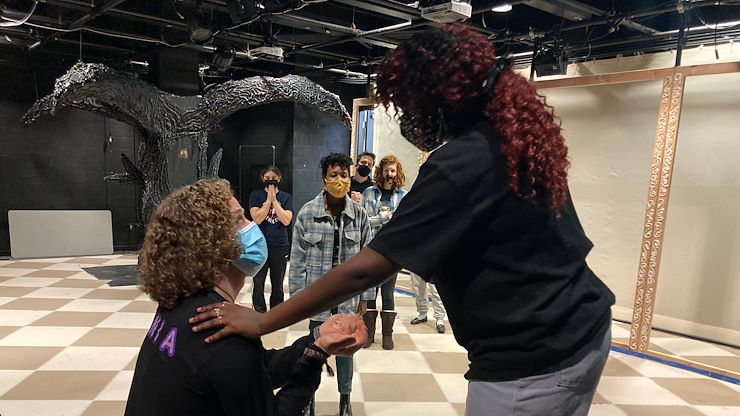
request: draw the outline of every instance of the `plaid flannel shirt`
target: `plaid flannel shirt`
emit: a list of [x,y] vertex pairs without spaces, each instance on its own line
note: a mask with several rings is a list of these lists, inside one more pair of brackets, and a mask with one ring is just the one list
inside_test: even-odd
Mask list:
[[[374,230],[376,232],[390,220],[383,217],[380,214],[382,191],[376,186],[371,186],[364,191],[362,197],[363,205],[369,217],[370,223]],[[395,212],[402,199],[407,193],[407,191],[401,188],[395,188],[391,196],[390,203],[391,212]]]
[[[303,290],[331,270],[334,244],[334,220],[325,210],[325,198],[323,192],[304,205],[298,213],[293,232],[293,240],[290,259],[289,288],[291,296]],[[339,263],[343,263],[356,254],[373,239],[374,233],[365,210],[345,195],[345,208],[340,217]],[[360,299],[371,300],[375,298],[375,287],[338,305],[338,313],[355,313]],[[331,315],[331,311],[325,311],[309,319],[316,321],[326,321]]]

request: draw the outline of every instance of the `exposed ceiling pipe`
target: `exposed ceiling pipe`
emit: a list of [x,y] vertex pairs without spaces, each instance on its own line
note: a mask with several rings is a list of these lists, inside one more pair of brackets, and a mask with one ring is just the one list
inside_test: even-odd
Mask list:
[[[127,19],[160,26],[182,31],[189,32],[188,26],[183,22],[115,8],[112,8],[107,11],[111,15],[123,17]],[[226,40],[237,43],[245,43],[251,46],[256,46],[261,45],[263,40],[261,36],[255,35],[246,32],[232,31],[230,33],[222,35]],[[85,2],[77,0],[42,0],[42,2],[52,5],[80,10],[90,10],[89,4]],[[355,60],[360,58],[358,56],[326,51],[306,51],[304,54],[319,57],[324,59],[341,60]],[[278,41],[278,46],[288,49],[292,49],[299,45],[291,42],[283,41]]]
[[383,28],[374,29],[369,31],[361,31],[356,35],[325,42],[317,43],[300,47],[295,50],[288,53],[289,54],[305,52],[305,51],[318,49],[339,44],[366,38],[370,36],[392,33],[400,30],[425,26],[431,22],[423,21],[411,22],[409,21]]
[[[666,13],[678,11],[681,6],[674,4],[674,5],[653,9],[623,13],[607,18],[602,17],[579,23],[571,24],[558,29],[561,32],[575,30],[598,25],[610,24],[621,19],[627,19],[632,20],[640,18],[655,16]],[[503,37],[490,37],[495,42],[501,42],[518,41],[542,37],[552,33],[552,30],[539,30],[520,34]],[[708,0],[704,1],[700,0],[691,4],[691,8],[698,8],[716,5],[716,0]]]
[[[609,13],[605,11],[577,1],[567,0],[530,0],[522,3],[528,6],[540,10],[565,18],[571,21],[583,21],[591,19],[595,16],[604,17],[609,17]],[[647,34],[651,34],[657,32],[657,30],[635,22],[627,18],[624,18],[619,21],[620,25],[632,30]]]
[[[97,6],[92,9],[86,14],[68,25],[67,30],[74,30],[82,27],[86,23],[105,13],[110,9],[124,2],[126,0],[109,0],[109,1],[99,6]],[[49,35],[40,41],[39,46],[43,46],[49,42],[56,39],[64,34],[65,32],[59,31]]]
[[371,11],[380,14],[404,20],[413,20],[421,17],[421,13],[420,9],[396,2],[385,0],[333,0],[333,2],[342,4],[360,9]]

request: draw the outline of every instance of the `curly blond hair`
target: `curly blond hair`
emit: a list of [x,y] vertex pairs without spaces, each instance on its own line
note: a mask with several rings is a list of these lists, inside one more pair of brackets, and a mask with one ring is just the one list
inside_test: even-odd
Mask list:
[[182,187],[165,198],[156,209],[148,226],[140,255],[139,288],[166,309],[172,309],[183,299],[191,296],[196,292],[214,287],[216,283],[215,270],[218,266],[226,263],[227,259],[235,259],[240,253],[241,248],[236,237],[237,225],[230,209],[229,202],[232,194],[227,182],[213,179],[199,181],[193,184]]

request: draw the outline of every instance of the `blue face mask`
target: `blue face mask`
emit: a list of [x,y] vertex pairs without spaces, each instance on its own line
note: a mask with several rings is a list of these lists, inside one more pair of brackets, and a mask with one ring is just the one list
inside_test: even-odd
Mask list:
[[240,257],[232,262],[233,266],[240,270],[244,274],[248,277],[252,277],[260,270],[267,260],[267,246],[265,238],[259,227],[253,222],[239,231],[238,236],[239,241],[242,247],[242,251]]

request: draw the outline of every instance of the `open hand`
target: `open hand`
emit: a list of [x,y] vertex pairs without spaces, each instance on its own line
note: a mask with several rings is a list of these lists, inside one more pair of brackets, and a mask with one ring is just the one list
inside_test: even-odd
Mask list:
[[367,339],[367,329],[362,318],[354,314],[338,314],[332,316],[320,326],[320,337],[314,343],[328,353],[333,355],[344,356],[350,356],[362,348]]

